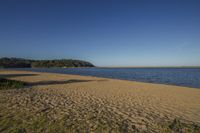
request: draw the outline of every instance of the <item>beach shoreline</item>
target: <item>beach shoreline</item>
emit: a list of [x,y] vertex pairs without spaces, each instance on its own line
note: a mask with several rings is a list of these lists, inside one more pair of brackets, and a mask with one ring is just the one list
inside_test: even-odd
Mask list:
[[[108,132],[112,130],[114,132],[121,132],[126,130],[130,132],[136,131],[141,132],[158,132],[166,130],[174,130],[169,128],[171,123],[177,119],[184,123],[193,124],[200,126],[200,90],[187,87],[139,82],[115,79],[103,78],[88,76],[84,76],[52,73],[11,70],[0,70],[0,75],[4,78],[26,82],[31,85],[25,87],[24,89],[16,90],[0,90],[1,109],[0,113],[1,116],[14,115],[13,119],[17,119],[16,117],[23,115],[22,120],[30,122],[26,117],[31,117],[36,114],[39,116],[45,116],[45,119],[52,120],[50,123],[56,122],[60,123],[63,130],[68,130],[76,132],[77,130],[82,131],[80,130],[95,132],[99,130]],[[26,126],[24,128],[28,131],[32,130]],[[169,124],[168,126],[162,126],[166,124]],[[0,124],[2,118],[0,116]],[[12,127],[18,127],[16,125]]]
[[[49,71],[39,71],[41,70],[37,71],[33,70],[29,69],[31,70],[17,69],[10,69],[6,68],[8,69],[0,69],[1,70],[16,71],[34,72],[45,73],[60,74],[68,75],[77,76],[75,75],[80,76],[92,77],[97,78],[103,78],[107,79],[120,80],[126,81],[137,82],[151,84],[165,85],[172,86],[178,86],[187,88],[196,89],[200,89],[200,88],[196,86],[192,86],[191,84],[183,84],[185,85],[181,84],[172,82],[166,83],[168,82],[164,83],[163,81],[163,83],[159,81],[154,81],[152,82],[147,80],[147,81],[140,80],[134,79],[129,79],[117,77],[112,77],[100,76],[88,74],[89,75],[83,74],[71,73],[71,74],[66,72],[65,74],[65,72]],[[102,67],[95,67],[98,68],[104,68]],[[164,69],[160,67],[157,69],[161,68],[159,69]],[[50,69],[48,70],[53,70],[54,68]],[[58,68],[61,69],[66,69],[64,68]],[[156,69],[158,68],[154,68],[152,69]],[[81,68],[76,68],[79,69]],[[109,68],[112,69],[114,68]],[[190,69],[192,68],[187,68]],[[76,69],[75,67],[74,69]],[[116,69],[118,69],[117,67]],[[120,67],[119,69],[121,69]],[[139,69],[141,69],[140,67]],[[144,69],[146,69],[145,67]],[[83,68],[84,70],[84,67]]]

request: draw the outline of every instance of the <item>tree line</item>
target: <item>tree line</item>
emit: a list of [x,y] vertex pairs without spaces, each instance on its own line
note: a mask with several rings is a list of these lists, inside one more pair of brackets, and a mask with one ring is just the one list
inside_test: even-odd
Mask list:
[[86,61],[79,60],[65,59],[46,60],[34,60],[19,58],[11,58],[3,57],[5,58],[0,58],[0,68],[44,68],[59,67],[63,67],[61,68],[68,67],[93,67],[95,66],[91,63]]

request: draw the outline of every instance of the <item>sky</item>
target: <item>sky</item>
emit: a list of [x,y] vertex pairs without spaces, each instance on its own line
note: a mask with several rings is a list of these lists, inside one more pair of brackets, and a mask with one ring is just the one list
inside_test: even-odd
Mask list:
[[97,66],[200,66],[200,0],[0,0],[0,57],[17,57],[33,59],[61,59],[66,58],[86,60],[91,62]]

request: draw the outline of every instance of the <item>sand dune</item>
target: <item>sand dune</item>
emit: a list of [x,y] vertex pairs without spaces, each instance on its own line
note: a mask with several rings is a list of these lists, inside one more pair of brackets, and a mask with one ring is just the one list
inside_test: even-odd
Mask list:
[[[8,131],[11,129],[20,127],[28,132],[51,132],[57,130],[65,132],[170,132],[172,131],[177,132],[179,131],[169,127],[176,118],[186,125],[196,126],[198,129],[200,125],[200,91],[199,89],[166,85],[154,84],[101,78],[71,75],[46,73],[42,73],[22,71],[18,71],[0,70],[0,75],[7,78],[17,80],[28,82],[30,84],[23,89],[17,90],[0,90],[0,122],[1,126],[0,131]],[[9,121],[17,121],[19,124],[12,124],[9,128],[2,124],[2,120],[8,117]],[[35,129],[34,126],[33,121],[37,123]]]

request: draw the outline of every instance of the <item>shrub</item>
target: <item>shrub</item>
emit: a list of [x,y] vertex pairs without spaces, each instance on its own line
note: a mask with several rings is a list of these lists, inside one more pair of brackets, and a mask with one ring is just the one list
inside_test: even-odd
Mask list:
[[0,79],[0,90],[15,89],[23,88],[25,84],[24,82],[12,80],[6,79]]

